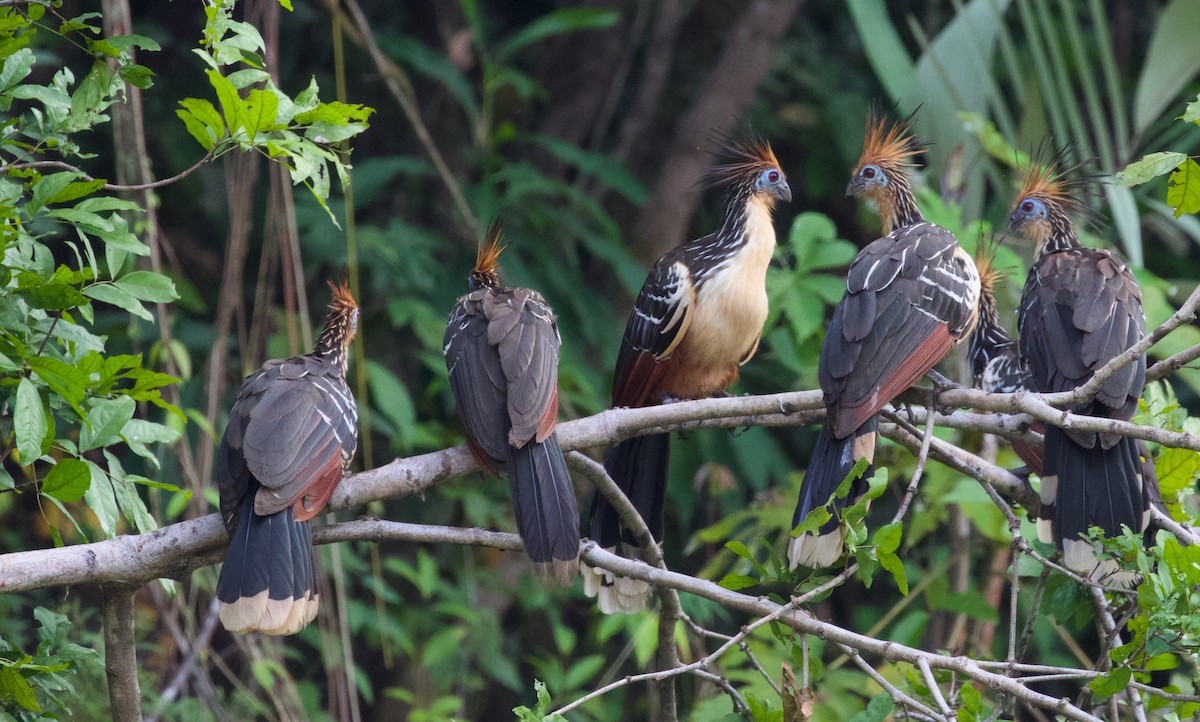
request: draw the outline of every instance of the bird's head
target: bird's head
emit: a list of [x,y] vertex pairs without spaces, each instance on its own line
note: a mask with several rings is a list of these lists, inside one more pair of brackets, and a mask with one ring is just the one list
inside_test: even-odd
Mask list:
[[318,347],[325,347],[329,349],[340,347],[343,352],[347,349],[357,331],[359,319],[359,307],[350,291],[347,279],[336,282],[331,280],[327,282],[332,292],[332,297],[323,330],[318,341]]
[[767,207],[773,207],[777,201],[791,201],[792,196],[789,184],[769,144],[763,140],[754,138],[746,142],[736,142],[731,137],[718,137],[720,163],[711,169],[705,179],[707,185],[729,187],[735,197],[745,196],[747,200],[756,199],[766,203]]
[[468,287],[473,291],[482,288],[496,288],[500,286],[498,264],[499,256],[507,246],[500,245],[502,224],[501,218],[497,217],[489,227],[485,240],[478,246],[476,262],[468,278]]
[[909,168],[914,168],[919,165],[913,159],[926,149],[913,133],[910,127],[911,117],[891,122],[882,113],[872,110],[868,117],[867,126],[861,157],[852,172],[846,191],[847,196],[864,197],[878,201],[883,195],[891,192],[896,182],[906,179]]
[[880,112],[872,110],[868,118],[862,154],[852,173],[845,195],[863,198],[877,206],[887,229],[895,228],[899,223],[895,217],[897,206],[907,190],[911,195],[908,178],[909,169],[918,167],[915,157],[926,149],[912,132],[910,125],[912,116],[902,120],[890,121]]
[[1060,151],[1049,161],[1032,160],[1022,171],[1020,188],[1017,194],[1017,199],[1010,213],[1008,227],[1009,232],[1018,232],[1036,243],[1039,248],[1057,231],[1074,233],[1070,225],[1070,215],[1084,211],[1080,198],[1085,192],[1090,177],[1076,173],[1082,164],[1066,165],[1065,151]]
[[996,264],[996,255],[1002,240],[999,235],[994,233],[988,238],[981,237],[977,245],[974,257],[976,267],[980,280],[981,287],[980,302],[981,306],[988,306],[995,307],[995,295],[997,287],[1006,280],[1009,275],[1007,271]]

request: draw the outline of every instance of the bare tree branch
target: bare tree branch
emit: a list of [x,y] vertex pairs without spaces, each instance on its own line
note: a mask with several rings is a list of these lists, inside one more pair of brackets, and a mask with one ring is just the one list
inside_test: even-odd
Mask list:
[[105,650],[105,667],[113,722],[141,722],[142,718],[140,707],[141,696],[137,673],[138,669],[135,648],[133,595],[137,588],[123,585],[104,585],[103,590],[104,599],[103,616],[103,626]]

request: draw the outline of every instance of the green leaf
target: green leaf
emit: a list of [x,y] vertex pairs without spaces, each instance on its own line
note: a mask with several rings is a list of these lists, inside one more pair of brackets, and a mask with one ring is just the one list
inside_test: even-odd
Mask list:
[[1178,503],[1181,492],[1185,489],[1190,489],[1200,472],[1200,453],[1193,450],[1168,447],[1164,447],[1161,454],[1155,464],[1163,500],[1170,504]]
[[1115,174],[1115,183],[1119,186],[1127,187],[1141,184],[1175,169],[1187,158],[1187,154],[1167,151],[1148,154],[1141,159],[1130,164]]
[[121,480],[115,480],[112,486],[118,503],[129,523],[141,533],[152,531],[158,528],[157,523],[149,513],[143,501],[132,482],[139,478],[134,475],[130,475]]
[[742,542],[735,540],[731,540],[724,545],[737,556],[751,563],[754,568],[758,571],[760,575],[766,576],[768,572],[764,566],[756,560],[748,549]]
[[13,415],[13,422],[17,448],[22,465],[29,465],[41,455],[43,441],[49,429],[42,401],[35,385],[27,378],[22,378],[18,385]]
[[902,522],[895,522],[883,526],[876,530],[874,537],[874,542],[880,552],[887,553],[895,552],[899,547],[902,537]]
[[210,101],[202,99],[188,98],[180,101],[181,108],[175,112],[183,121],[187,130],[200,144],[207,151],[211,151],[219,140],[226,136],[225,127],[220,115]]
[[6,91],[29,75],[35,62],[34,53],[28,48],[21,48],[5,59],[3,65],[0,69],[0,91]]
[[1200,53],[1195,52],[1195,33],[1200,24],[1200,4],[1192,0],[1173,0],[1158,14],[1156,27],[1152,36],[1140,74],[1134,99],[1134,133],[1139,134],[1156,120],[1200,70]]
[[179,297],[173,281],[164,275],[150,271],[133,271],[114,281],[116,286],[141,301],[167,303],[177,300]]
[[73,365],[56,358],[42,356],[28,359],[29,366],[50,388],[54,392],[60,395],[81,417],[86,414],[80,405],[87,392],[87,380],[79,369]]
[[107,181],[100,179],[86,181],[79,181],[71,182],[60,191],[47,200],[47,204],[64,203],[82,198],[102,188],[106,185]]
[[21,707],[33,712],[41,712],[41,707],[37,700],[36,695],[32,687],[22,674],[12,667],[0,667],[0,690],[6,698],[16,701]]
[[719,586],[731,590],[736,591],[756,585],[760,581],[748,576],[733,574],[726,574],[719,582]]
[[1094,679],[1088,683],[1089,688],[1096,694],[1100,696],[1109,696],[1125,689],[1131,678],[1131,669],[1127,667],[1118,667],[1108,673]]
[[235,133],[244,126],[240,115],[243,103],[236,88],[219,72],[215,70],[208,70],[207,76],[216,93],[225,124],[231,134]]
[[84,501],[94,513],[106,538],[113,538],[119,529],[120,515],[115,496],[108,478],[104,471],[94,462],[87,461],[90,477],[90,484],[84,495]]
[[496,55],[498,59],[502,60],[529,45],[556,34],[580,30],[612,27],[618,21],[619,15],[616,11],[593,8],[565,8],[547,14],[531,22],[502,44]]
[[114,443],[126,425],[132,418],[136,408],[136,403],[133,398],[125,396],[114,399],[99,399],[95,401],[93,407],[86,415],[86,423],[80,428],[79,451],[83,452]]
[[1179,117],[1186,122],[1200,124],[1200,95],[1197,99],[1191,102],[1186,106],[1184,114]]
[[916,82],[916,70],[913,62],[898,31],[891,21],[884,0],[849,0],[847,6],[868,59],[889,96],[894,100],[910,97]]
[[85,296],[119,307],[147,321],[154,321],[154,317],[136,298],[126,291],[110,283],[99,283],[86,287],[83,292]]
[[862,711],[850,718],[849,722],[883,722],[893,710],[895,705],[893,701],[887,692],[881,692],[873,697],[867,706],[866,710]]
[[1180,167],[1171,174],[1167,197],[1167,204],[1175,208],[1174,214],[1177,219],[1184,213],[1195,214],[1200,212],[1200,166],[1193,159],[1188,158]]
[[876,557],[881,567],[892,574],[899,590],[903,595],[907,596],[909,589],[907,582],[905,570],[902,562],[896,554],[888,552],[882,552],[878,547],[876,550]]
[[257,133],[267,130],[276,125],[276,119],[279,103],[277,96],[271,92],[253,88],[248,94],[243,106],[241,116],[250,139],[253,143]]
[[86,462],[73,458],[65,458],[58,461],[43,480],[41,488],[42,493],[66,503],[81,500],[91,484],[91,472]]

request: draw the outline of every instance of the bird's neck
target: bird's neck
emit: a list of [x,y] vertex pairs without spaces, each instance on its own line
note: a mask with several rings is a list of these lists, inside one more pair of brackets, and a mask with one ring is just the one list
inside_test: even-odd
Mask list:
[[345,375],[348,365],[348,341],[344,338],[344,334],[335,325],[331,324],[325,327],[316,342],[312,355],[321,358],[327,363],[336,367],[341,375]]
[[1034,239],[1037,243],[1037,253],[1039,257],[1045,254],[1082,247],[1072,223],[1065,213],[1054,212],[1049,215],[1048,221],[1045,225],[1046,231],[1043,238]]
[[994,298],[988,293],[982,293],[979,303],[979,318],[978,323],[970,338],[969,356],[971,360],[974,374],[978,376],[992,359],[1001,354],[1003,349],[1014,341],[1000,322]]
[[899,228],[910,226],[926,220],[917,205],[916,200],[906,173],[891,174],[891,187],[890,192],[886,193],[879,204],[879,208],[884,228],[885,235]]

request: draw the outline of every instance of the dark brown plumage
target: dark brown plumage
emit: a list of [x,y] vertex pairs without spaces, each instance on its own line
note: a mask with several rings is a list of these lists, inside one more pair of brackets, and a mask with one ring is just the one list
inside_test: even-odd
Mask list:
[[346,287],[332,285],[333,299],[324,328],[310,354],[269,361],[244,381],[230,412],[229,421],[219,448],[215,473],[220,493],[221,513],[231,541],[217,587],[221,621],[228,631],[292,635],[316,617],[318,598],[309,520],[323,509],[352,460],[357,444],[357,407],[345,380],[349,344],[357,328],[358,307]]
[[[725,139],[721,152],[725,160],[708,174],[708,182],[726,191],[725,220],[717,231],[669,250],[652,267],[636,300],[622,339],[614,374],[612,395],[614,407],[638,407],[658,404],[671,399],[696,399],[720,393],[738,378],[738,367],[754,355],[768,310],[764,276],[776,244],[771,214],[777,200],[791,200],[790,188],[769,145],[761,141],[739,144]],[[606,457],[605,468],[644,518],[655,538],[660,539],[668,468],[669,436],[663,434],[630,439],[612,448]],[[645,583],[617,577],[602,569],[584,568],[585,591],[597,597],[602,611],[635,611],[646,605],[650,589]],[[612,506],[599,493],[594,497],[588,535],[600,544],[635,559],[640,552]]]
[[[949,232],[925,220],[917,207],[906,171],[919,147],[905,123],[891,125],[874,116],[869,121],[863,156],[853,173],[846,193],[871,200],[880,210],[886,235],[865,247],[854,260],[848,272],[846,292],[833,313],[822,348],[818,371],[827,411],[826,422],[817,441],[793,519],[795,527],[813,510],[825,506],[859,459],[874,460],[876,414],[897,395],[927,372],[970,332],[976,321],[979,279],[973,262]],[[844,540],[839,514],[847,499],[833,500],[834,516],[816,532],[800,534],[789,545],[789,565],[829,566],[841,555]],[[852,483],[848,499],[855,500],[867,489],[862,477]]]
[[469,282],[472,291],[459,299],[449,319],[444,340],[444,353],[458,412],[466,429],[470,449],[483,468],[495,473],[507,471],[517,525],[529,556],[552,580],[568,585],[578,573],[579,517],[571,480],[555,433],[558,405],[557,367],[560,341],[553,312],[536,291],[502,286],[496,266],[501,251],[499,221],[495,222],[480,249]]
[[[1076,236],[1069,214],[1079,207],[1074,192],[1078,182],[1063,175],[1063,164],[1058,160],[1026,170],[1010,220],[1010,230],[1022,232],[1038,244],[1037,255],[1024,287],[1019,313],[1019,352],[1029,370],[1028,383],[1037,392],[1067,392],[1088,381],[1096,371],[1137,342],[1146,332],[1140,292],[1129,268],[1109,251],[1082,247]],[[1097,564],[1091,545],[1078,536],[1096,525],[1107,535],[1119,535],[1122,525],[1141,532],[1147,523],[1149,503],[1138,446],[1128,437],[1047,427],[1045,435],[1045,457],[1041,491],[1042,507],[1038,536],[1063,548],[1066,565],[1078,572],[1104,578],[1116,568],[1112,562]],[[1145,354],[1105,381],[1094,399],[1071,410],[1086,414],[1128,420],[1136,410],[1145,380]]]

